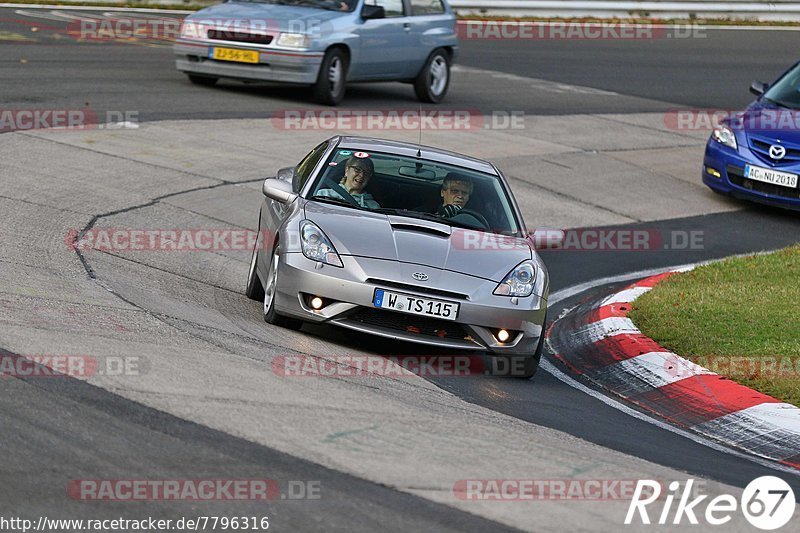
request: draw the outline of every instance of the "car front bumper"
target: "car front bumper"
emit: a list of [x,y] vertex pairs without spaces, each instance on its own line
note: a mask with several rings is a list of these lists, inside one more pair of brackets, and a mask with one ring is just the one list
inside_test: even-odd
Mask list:
[[[292,51],[249,46],[239,43],[235,44],[185,40],[178,39],[173,48],[176,61],[176,67],[179,71],[203,76],[300,84],[312,84],[316,82],[319,70],[324,54],[319,52]],[[245,63],[215,60],[208,58],[213,47],[221,47],[257,51],[259,55],[259,63]]]
[[[744,146],[735,151],[710,139],[706,147],[703,168],[701,172],[703,183],[714,190],[739,198],[779,207],[800,210],[800,187],[792,188],[758,182],[744,177],[744,169],[747,164],[763,167],[771,167],[751,153]],[[800,165],[784,166],[775,169],[785,172],[800,174]],[[716,177],[709,170],[714,169],[721,177]]]
[[[280,256],[275,306],[279,313],[315,323],[326,323],[384,337],[445,348],[465,350],[487,350],[495,354],[518,355],[533,355],[543,330],[547,304],[546,299],[534,295],[518,299],[516,306],[510,298],[491,295],[498,283],[458,273],[448,273],[447,280],[437,288],[399,287],[397,279],[407,279],[401,271],[420,267],[401,263],[392,263],[398,274],[394,279],[375,280],[367,272],[386,272],[386,260],[342,256],[345,268],[319,264],[296,252],[289,252]],[[453,321],[418,316],[375,308],[372,301],[377,288],[433,299],[459,303],[458,319]],[[442,292],[458,287],[474,287],[478,289],[462,298],[442,296]],[[498,342],[493,333],[501,328],[510,330],[513,334],[507,343]],[[309,296],[320,296],[327,304],[321,310],[313,310],[308,303]]]

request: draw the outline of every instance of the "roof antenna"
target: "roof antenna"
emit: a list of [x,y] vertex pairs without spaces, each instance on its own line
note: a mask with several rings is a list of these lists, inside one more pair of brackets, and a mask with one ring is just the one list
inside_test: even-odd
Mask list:
[[419,125],[419,133],[418,148],[416,156],[418,158],[422,157],[421,156],[421,147],[422,125],[422,105],[420,102],[419,107],[418,121]]

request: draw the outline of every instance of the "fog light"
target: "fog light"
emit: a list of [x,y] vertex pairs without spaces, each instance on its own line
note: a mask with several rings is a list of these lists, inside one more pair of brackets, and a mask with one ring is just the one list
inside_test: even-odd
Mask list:
[[320,297],[316,296],[311,299],[310,303],[311,307],[315,310],[320,310],[323,306],[323,301]]
[[508,331],[504,329],[500,329],[497,334],[497,339],[501,342],[507,342],[510,337],[510,335]]
[[721,178],[721,173],[712,167],[706,166],[706,173],[716,178]]

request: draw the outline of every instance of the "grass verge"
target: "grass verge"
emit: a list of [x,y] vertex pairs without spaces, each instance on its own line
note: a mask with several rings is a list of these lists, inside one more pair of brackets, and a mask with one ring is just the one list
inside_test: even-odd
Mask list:
[[795,245],[772,254],[734,258],[699,267],[689,272],[671,276],[634,302],[630,317],[642,332],[670,351],[735,381],[789,403],[800,406],[800,245]]

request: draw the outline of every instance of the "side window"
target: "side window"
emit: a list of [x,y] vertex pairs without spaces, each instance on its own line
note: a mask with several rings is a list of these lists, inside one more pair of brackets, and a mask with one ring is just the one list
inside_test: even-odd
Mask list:
[[405,15],[403,0],[367,0],[366,4],[380,6],[384,8],[386,18],[395,17],[401,17]]
[[410,0],[412,12],[414,16],[420,15],[441,14],[445,13],[444,7],[441,0]]
[[293,188],[294,192],[299,192],[310,176],[328,146],[328,141],[322,143],[312,150],[296,167]]

